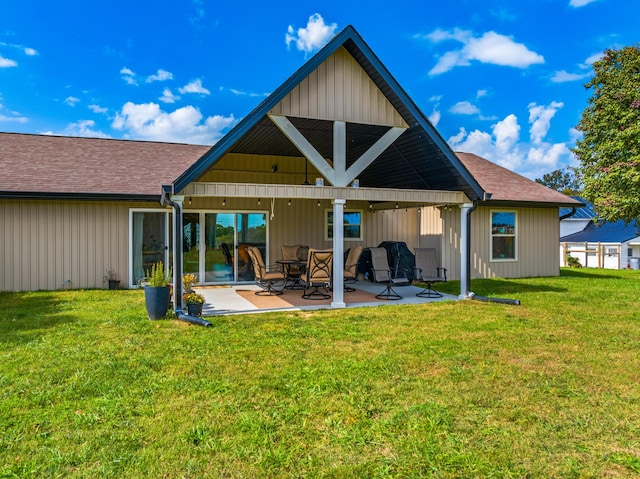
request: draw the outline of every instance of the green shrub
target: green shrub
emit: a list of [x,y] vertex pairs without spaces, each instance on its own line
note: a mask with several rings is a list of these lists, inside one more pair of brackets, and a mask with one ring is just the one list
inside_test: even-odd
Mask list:
[[163,287],[168,285],[171,281],[171,267],[165,273],[165,270],[163,262],[156,262],[152,267],[150,271],[148,269],[147,274],[148,279],[147,281],[147,285],[153,287]]
[[582,268],[582,266],[578,258],[568,255],[566,259],[567,266],[571,268]]

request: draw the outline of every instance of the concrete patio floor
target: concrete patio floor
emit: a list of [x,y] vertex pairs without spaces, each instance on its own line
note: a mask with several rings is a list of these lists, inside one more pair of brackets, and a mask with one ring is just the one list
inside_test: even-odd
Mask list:
[[[193,287],[197,292],[203,294],[205,298],[203,310],[203,317],[220,315],[243,314],[276,311],[296,311],[326,309],[331,309],[329,304],[318,304],[312,300],[308,300],[308,305],[284,307],[262,308],[255,305],[240,295],[238,291],[246,290],[259,291],[259,287],[253,283],[248,284]],[[362,307],[372,307],[399,304],[422,304],[443,301],[457,300],[458,296],[445,294],[439,298],[423,298],[415,295],[424,289],[413,285],[393,287],[403,298],[399,300],[386,300],[370,302],[347,303],[347,308]],[[364,281],[358,281],[353,287],[374,294],[378,294],[384,290],[385,285]],[[345,301],[348,302],[349,293],[344,292]],[[302,291],[298,289],[297,294],[302,295]]]

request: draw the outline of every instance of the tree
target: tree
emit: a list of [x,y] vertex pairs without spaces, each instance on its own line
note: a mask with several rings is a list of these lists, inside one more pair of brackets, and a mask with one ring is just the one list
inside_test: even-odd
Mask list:
[[581,176],[583,187],[583,196],[594,204],[595,209],[602,218],[612,221],[621,219],[628,223],[640,217],[640,45],[622,47],[618,50],[606,50],[603,57],[593,64],[594,76],[585,86],[589,89],[594,89],[577,127],[583,134],[573,150],[580,162],[577,172]]
[[542,179],[539,178],[535,179],[536,182],[549,188],[560,192],[567,195],[578,195],[580,192],[580,184],[572,168],[563,169],[558,169],[543,175]]

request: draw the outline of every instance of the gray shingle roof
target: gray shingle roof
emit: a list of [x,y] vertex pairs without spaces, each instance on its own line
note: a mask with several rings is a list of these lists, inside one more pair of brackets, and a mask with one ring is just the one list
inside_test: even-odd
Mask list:
[[498,203],[525,204],[545,206],[574,206],[579,207],[582,203],[568,196],[551,189],[480,157],[472,153],[455,152],[463,164],[484,190],[492,195],[487,204]]
[[81,196],[106,195],[138,197],[143,196],[160,196],[162,184],[169,184],[206,152],[211,146],[203,146],[169,143],[53,136],[9,133],[0,133],[0,193],[68,194]]

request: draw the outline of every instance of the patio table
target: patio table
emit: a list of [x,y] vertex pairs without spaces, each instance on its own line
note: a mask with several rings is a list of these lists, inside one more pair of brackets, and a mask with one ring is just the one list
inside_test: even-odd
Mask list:
[[[302,272],[306,266],[306,262],[299,260],[286,260],[282,259],[280,260],[276,260],[276,263],[283,265],[284,270],[285,274],[285,287],[288,289],[295,289],[302,290],[306,288],[302,280]],[[291,271],[292,267],[296,267],[297,266],[299,273],[292,274]]]

